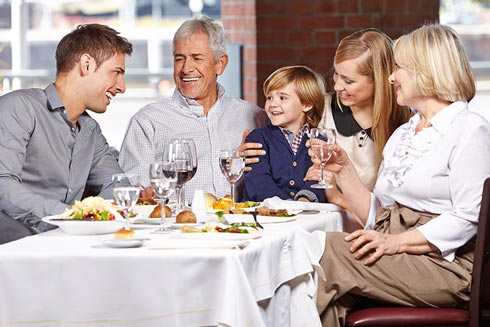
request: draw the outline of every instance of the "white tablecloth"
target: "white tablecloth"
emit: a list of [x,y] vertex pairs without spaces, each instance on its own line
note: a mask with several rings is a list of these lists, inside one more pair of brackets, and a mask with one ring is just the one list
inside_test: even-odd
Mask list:
[[148,236],[153,239],[141,248],[121,249],[107,248],[99,242],[98,238],[111,236],[78,236],[66,234],[60,230],[55,230],[0,246],[0,326],[201,326],[205,325],[244,326],[289,326],[294,321],[308,321],[306,315],[318,313],[297,312],[298,306],[311,307],[311,303],[304,304],[305,296],[310,296],[314,286],[311,279],[315,261],[319,260],[323,246],[324,237],[320,232],[310,233],[315,230],[343,230],[342,212],[323,214],[298,216],[296,221],[278,224],[267,224],[261,238],[252,240],[246,249],[193,249],[165,250],[151,249],[152,245],[174,236],[149,234],[150,229],[141,227],[137,231],[138,235]]

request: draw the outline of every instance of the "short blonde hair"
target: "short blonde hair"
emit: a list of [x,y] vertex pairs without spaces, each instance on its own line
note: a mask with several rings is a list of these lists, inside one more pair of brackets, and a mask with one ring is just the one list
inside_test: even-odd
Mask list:
[[323,115],[325,103],[325,82],[322,76],[305,66],[296,65],[294,66],[286,66],[278,69],[271,74],[266,80],[263,85],[263,90],[265,95],[269,94],[272,91],[282,88],[291,83],[292,83],[302,105],[311,105],[312,109],[305,113],[305,121],[302,123],[308,122],[311,127],[317,127]]
[[469,102],[474,96],[476,91],[474,74],[472,70],[463,45],[457,33],[448,26],[435,24],[433,25],[425,25],[406,35],[402,36],[394,42],[395,60],[398,66],[411,71],[414,76],[417,89],[422,96],[435,96],[440,99],[451,102],[460,101]]

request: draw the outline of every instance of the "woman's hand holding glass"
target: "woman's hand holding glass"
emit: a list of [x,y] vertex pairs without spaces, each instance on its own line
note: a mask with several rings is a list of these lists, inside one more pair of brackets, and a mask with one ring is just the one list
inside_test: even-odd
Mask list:
[[161,162],[157,162],[150,165],[150,178],[151,186],[156,197],[158,197],[162,215],[161,220],[160,227],[153,233],[167,233],[167,228],[165,210],[165,203],[168,198],[174,191],[176,186],[177,180],[177,172],[176,167],[174,162],[168,162],[165,161]]
[[116,174],[112,176],[114,200],[124,213],[125,223],[124,229],[130,230],[129,221],[130,212],[135,205],[138,199],[140,191],[140,185],[139,176],[132,174],[123,174]]
[[336,134],[334,129],[328,128],[313,128],[310,132],[310,146],[315,155],[320,161],[320,165],[321,169],[320,178],[319,182],[310,186],[313,188],[318,188],[322,189],[329,188],[334,188],[333,184],[326,182],[324,178],[324,169],[327,162],[332,155],[332,151],[336,141]]

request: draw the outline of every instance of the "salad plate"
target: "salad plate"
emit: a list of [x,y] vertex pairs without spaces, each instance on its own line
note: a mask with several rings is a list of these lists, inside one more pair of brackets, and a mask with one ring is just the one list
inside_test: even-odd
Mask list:
[[124,220],[105,220],[101,221],[93,220],[60,219],[60,215],[55,215],[53,216],[49,216],[42,218],[43,221],[57,226],[66,233],[76,235],[88,235],[107,234],[112,233],[116,231],[124,226]]

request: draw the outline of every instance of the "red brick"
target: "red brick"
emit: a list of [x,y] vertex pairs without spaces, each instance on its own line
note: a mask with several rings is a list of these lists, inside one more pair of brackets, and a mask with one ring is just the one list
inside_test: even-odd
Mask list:
[[358,1],[356,0],[338,0],[337,8],[337,12],[340,13],[355,13],[359,11],[358,6]]
[[334,14],[337,13],[337,3],[338,2],[334,1],[317,0],[312,3],[312,8],[313,12],[318,13]]
[[371,27],[372,25],[371,16],[367,15],[350,15],[346,17],[347,21],[347,26],[350,28],[362,28]]
[[276,0],[271,1],[257,0],[256,7],[256,12],[258,16],[274,15],[284,13],[286,12],[286,7],[287,3],[282,1],[274,1]]
[[285,44],[287,41],[287,35],[281,31],[264,31],[258,30],[257,33],[257,38],[258,44],[265,44],[276,45]]
[[334,47],[337,43],[336,33],[333,31],[315,31],[314,34],[313,38],[314,42],[315,45],[319,44],[320,45],[334,45]]
[[298,24],[296,23],[299,18],[294,17],[278,16],[273,17],[263,18],[257,20],[257,30],[273,30],[296,29]]
[[[365,13],[370,13],[383,12],[384,10],[386,0],[364,0],[360,1],[360,12]],[[393,1],[398,1],[396,0],[390,0]]]
[[297,15],[312,13],[312,7],[309,1],[301,0],[303,1],[288,1],[286,7],[286,11],[289,15],[291,13]]
[[312,30],[310,29],[331,28],[340,28],[344,27],[345,23],[344,16],[342,15],[337,15],[333,16],[321,15],[323,16],[300,17],[300,29],[307,29]]
[[407,12],[409,7],[408,3],[412,3],[412,0],[388,0],[386,3],[386,11],[384,11],[388,14],[394,13]]
[[312,40],[312,33],[309,31],[302,31],[294,32],[294,31],[288,33],[288,44],[292,46],[311,46]]

